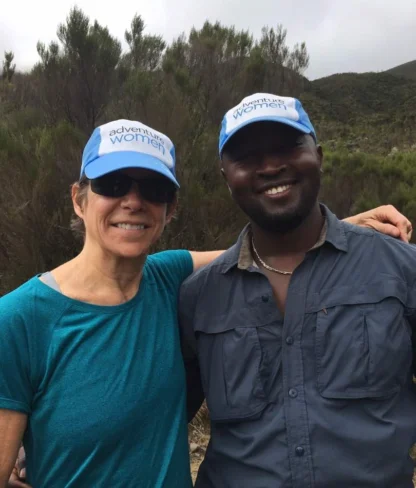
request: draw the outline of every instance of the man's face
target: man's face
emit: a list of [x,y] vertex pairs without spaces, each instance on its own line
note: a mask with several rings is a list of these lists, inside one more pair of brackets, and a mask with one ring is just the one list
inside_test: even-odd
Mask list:
[[283,124],[272,122],[257,122],[245,127],[232,137],[225,147],[222,160],[223,166],[223,173],[235,201],[251,220],[267,231],[283,233],[298,227],[316,205],[320,186],[320,171],[322,160],[322,152],[312,137]]

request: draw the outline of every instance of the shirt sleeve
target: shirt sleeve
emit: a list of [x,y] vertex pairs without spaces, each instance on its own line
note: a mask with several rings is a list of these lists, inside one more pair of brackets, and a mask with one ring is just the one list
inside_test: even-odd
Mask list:
[[31,377],[30,360],[30,341],[28,335],[28,318],[23,311],[26,307],[23,303],[11,294],[5,296],[0,299],[0,408],[22,412],[28,414],[30,413],[33,393]]
[[186,250],[172,250],[156,253],[148,257],[149,262],[163,280],[167,286],[171,288],[173,292],[178,293],[182,283],[193,271],[193,260],[190,252]]
[[[195,287],[187,284],[189,280],[187,278],[193,273],[193,260],[190,252],[185,250],[176,250],[157,253],[149,257],[149,261],[155,272],[159,272],[159,278],[162,279],[166,286],[170,286],[179,296],[179,317],[181,348],[186,372],[187,390],[187,407],[188,421],[192,420],[202,403],[204,398],[200,376],[199,365],[196,353],[192,318],[195,307],[195,298],[193,292]],[[180,285],[186,280],[185,286]]]
[[[410,326],[411,332],[412,355],[412,369],[413,375],[416,380],[416,309],[406,308],[405,312],[406,318]],[[416,294],[414,289],[411,291]]]

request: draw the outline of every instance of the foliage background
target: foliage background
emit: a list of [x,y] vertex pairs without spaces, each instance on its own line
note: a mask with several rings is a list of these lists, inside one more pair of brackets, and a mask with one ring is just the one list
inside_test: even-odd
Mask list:
[[228,247],[246,221],[231,200],[218,168],[217,141],[222,115],[246,95],[256,92],[266,92],[300,97],[316,128],[325,153],[322,199],[341,217],[390,202],[416,222],[416,82],[412,65],[392,73],[340,74],[311,82],[302,76],[310,61],[305,43],[288,46],[284,26],[265,27],[257,40],[250,33],[217,23],[206,22],[200,30],[193,29],[168,44],[163,38],[146,33],[142,17],[135,15],[125,34],[127,50],[123,52],[120,40],[113,37],[107,28],[89,18],[75,7],[57,30],[57,39],[48,45],[38,43],[39,62],[29,73],[20,73],[13,63],[13,52],[5,53],[0,88],[0,171],[3,183],[0,195],[0,296],[35,274],[52,268],[73,256],[80,247],[68,228],[72,211],[69,195],[70,184],[78,178],[82,150],[93,129],[101,123],[120,118],[139,120],[167,134],[176,144],[181,189],[178,216],[167,230],[157,248],[211,249]]

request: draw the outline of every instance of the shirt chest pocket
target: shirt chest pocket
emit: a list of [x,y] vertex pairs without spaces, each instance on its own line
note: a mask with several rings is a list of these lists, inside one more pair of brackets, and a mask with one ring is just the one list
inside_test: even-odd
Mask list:
[[251,322],[242,310],[235,310],[226,315],[208,319],[206,323],[201,320],[195,328],[197,337],[198,357],[202,380],[207,403],[210,413],[210,418],[214,421],[238,421],[254,417],[262,411],[268,403],[265,392],[264,383],[260,373],[263,359],[262,350],[256,326],[234,326],[238,323],[245,324]]
[[410,328],[405,316],[406,287],[401,282],[387,281],[369,286],[363,289],[342,289],[329,291],[326,297],[322,291],[319,309],[317,312],[315,344],[317,379],[317,387],[323,397],[337,399],[381,398],[396,393],[409,377],[412,360]]

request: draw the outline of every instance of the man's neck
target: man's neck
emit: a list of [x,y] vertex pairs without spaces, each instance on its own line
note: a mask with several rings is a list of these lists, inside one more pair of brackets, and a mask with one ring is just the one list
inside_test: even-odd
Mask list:
[[251,223],[253,236],[257,250],[262,257],[266,258],[281,255],[288,255],[292,254],[305,253],[315,245],[319,238],[324,223],[324,219],[318,202],[310,213],[298,227],[290,231],[282,233],[266,231],[253,222]]

